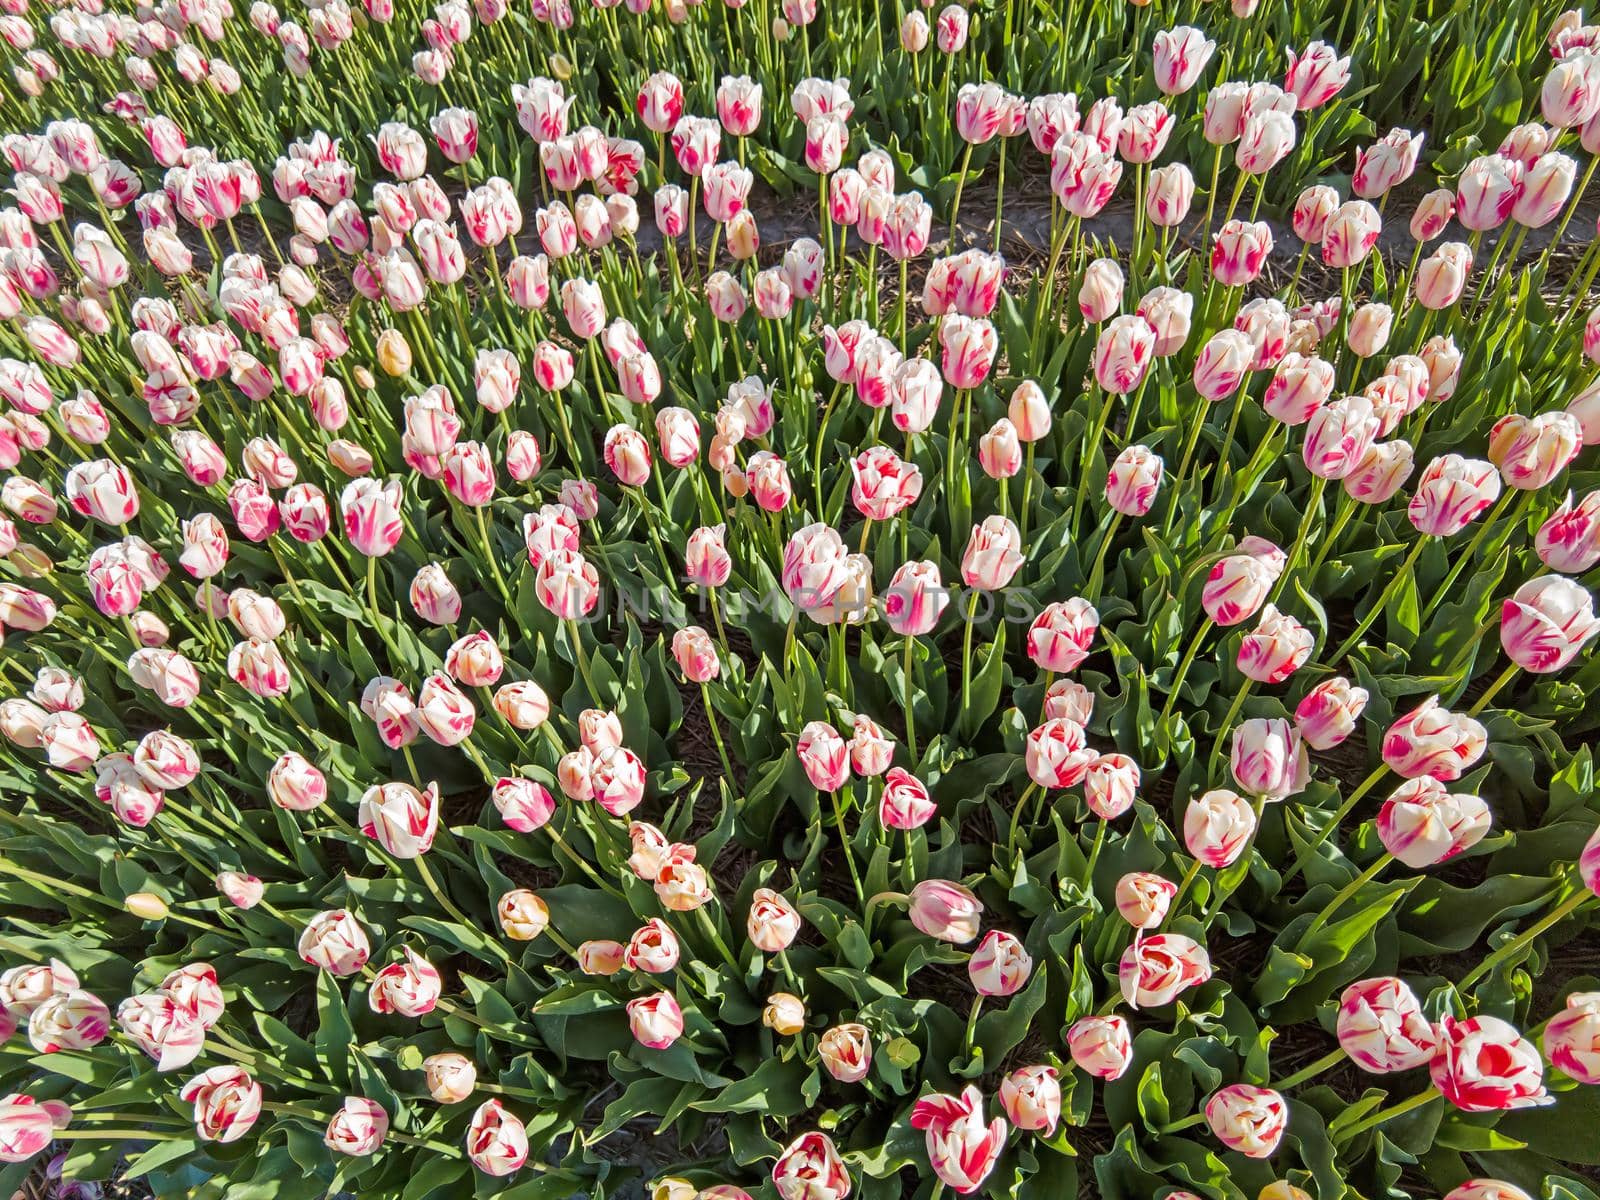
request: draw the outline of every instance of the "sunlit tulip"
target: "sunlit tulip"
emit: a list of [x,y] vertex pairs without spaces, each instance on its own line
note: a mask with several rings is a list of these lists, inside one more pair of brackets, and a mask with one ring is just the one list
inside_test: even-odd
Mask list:
[[1428,776],[1446,783],[1458,779],[1478,761],[1487,749],[1487,734],[1482,724],[1470,716],[1450,712],[1442,707],[1436,695],[1397,719],[1385,733],[1382,744],[1382,754],[1385,764],[1407,780]]
[[1124,1001],[1134,1009],[1165,1006],[1186,989],[1205,983],[1212,975],[1210,959],[1204,947],[1183,934],[1159,933],[1136,941],[1125,950],[1119,962],[1119,988]]
[[1449,1102],[1466,1112],[1490,1112],[1554,1103],[1554,1099],[1543,1088],[1543,1065],[1537,1050],[1506,1021],[1482,1014],[1462,1021],[1447,1015],[1439,1023],[1440,1047],[1428,1066],[1434,1084]]
[[1281,1094],[1271,1089],[1247,1084],[1233,1084],[1218,1090],[1208,1099],[1204,1110],[1207,1123],[1213,1132],[1228,1148],[1252,1158],[1267,1158],[1275,1151],[1286,1130],[1288,1122],[1288,1104]]

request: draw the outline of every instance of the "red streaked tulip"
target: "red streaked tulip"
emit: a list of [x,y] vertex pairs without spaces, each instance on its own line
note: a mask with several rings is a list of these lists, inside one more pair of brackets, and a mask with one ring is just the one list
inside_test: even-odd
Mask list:
[[1231,769],[1234,780],[1246,793],[1274,801],[1280,801],[1303,790],[1309,781],[1309,768],[1306,752],[1298,732],[1289,721],[1278,718],[1254,718],[1242,722],[1234,729],[1232,739]]
[[630,1031],[637,1042],[648,1049],[662,1050],[671,1046],[683,1034],[684,1022],[680,1007],[671,992],[662,990],[629,1001],[626,1006]]
[[998,1090],[998,1097],[1008,1119],[1019,1130],[1040,1132],[1046,1138],[1052,1137],[1060,1117],[1062,1098],[1058,1071],[1052,1066],[1037,1065],[1022,1067],[1010,1072],[1002,1081]]
[[1433,460],[1424,471],[1407,506],[1407,517],[1421,533],[1434,536],[1450,536],[1458,533],[1479,516],[1499,497],[1502,478],[1492,462],[1463,458],[1457,454],[1446,454]]
[[661,918],[652,918],[632,934],[623,951],[623,964],[628,968],[651,974],[662,974],[674,969],[680,960],[681,948],[677,937]]
[[188,1080],[179,1092],[180,1099],[193,1105],[193,1116],[196,1136],[203,1141],[225,1144],[239,1139],[252,1128],[259,1116],[262,1105],[262,1088],[249,1073],[236,1065],[229,1064],[211,1068]]
[[1120,916],[1136,930],[1157,929],[1164,923],[1172,900],[1177,893],[1177,885],[1159,875],[1149,872],[1129,872],[1119,879],[1115,888],[1115,903]]
[[1482,1015],[1463,1020],[1446,1015],[1439,1024],[1440,1044],[1428,1067],[1434,1084],[1449,1102],[1466,1112],[1489,1112],[1555,1103],[1543,1086],[1543,1065],[1537,1049],[1506,1021],[1492,1016]]
[[1159,933],[1136,941],[1124,951],[1119,963],[1119,987],[1123,999],[1131,1008],[1160,1007],[1169,1003],[1185,990],[1203,984],[1211,978],[1211,963],[1205,947],[1183,934]]
[[1206,38],[1203,31],[1191,26],[1178,26],[1171,29],[1158,31],[1153,40],[1152,48],[1154,77],[1158,90],[1168,96],[1180,95],[1193,88],[1215,50],[1215,43]]
[[128,997],[117,1007],[117,1021],[123,1030],[156,1064],[157,1071],[165,1072],[186,1066],[196,1058],[203,1048],[205,1028],[192,1012],[164,993],[145,993]]
[[[465,1142],[468,1158],[477,1169],[493,1177],[502,1177],[512,1174],[521,1167],[528,1157],[529,1149],[525,1126],[521,1120],[505,1110],[500,1100],[491,1097],[475,1110],[467,1130]],[[470,1092],[470,1088],[457,1084],[451,1088],[452,1093],[458,1090]]]
[[1545,674],[1563,670],[1600,632],[1600,619],[1595,615],[1592,595],[1581,585],[1561,575],[1545,575],[1523,584],[1502,606],[1500,638],[1507,655],[1515,664],[1532,673]]
[[1487,733],[1483,726],[1470,716],[1450,712],[1442,707],[1435,695],[1395,721],[1386,732],[1382,744],[1382,754],[1385,764],[1407,780],[1427,776],[1446,783],[1458,779],[1480,759],[1487,748]]
[[1127,1019],[1119,1015],[1097,1016],[1079,1018],[1067,1031],[1066,1038],[1073,1062],[1092,1076],[1109,1081],[1120,1078],[1131,1064],[1134,1055]]
[[1600,561],[1600,490],[1588,492],[1575,506],[1570,491],[1561,504],[1541,525],[1535,536],[1534,545],[1540,559],[1549,569],[1571,575],[1583,574]]
[[1318,107],[1326,103],[1343,90],[1350,80],[1350,57],[1340,58],[1336,50],[1325,42],[1314,41],[1298,56],[1293,49],[1287,50],[1288,64],[1283,87],[1294,98],[1297,109],[1304,111]]
[[1028,733],[1025,749],[1025,764],[1030,779],[1041,787],[1066,788],[1081,782],[1098,754],[1086,746],[1084,728],[1076,722],[1063,718],[1054,718],[1045,722]]
[[901,768],[893,767],[888,770],[879,804],[879,819],[884,828],[906,830],[920,828],[933,819],[937,812],[937,806],[930,796],[926,785],[918,778]]
[[1207,1101],[1204,1111],[1208,1126],[1225,1146],[1250,1158],[1268,1158],[1274,1153],[1286,1130],[1288,1121],[1288,1104],[1284,1097],[1273,1089],[1247,1084],[1233,1084],[1218,1090]]
[[1335,1028],[1341,1047],[1362,1070],[1380,1074],[1413,1069],[1428,1063],[1437,1047],[1438,1037],[1434,1027],[1426,1018],[1419,1000],[1403,980],[1392,977],[1377,977],[1352,983],[1341,993]]

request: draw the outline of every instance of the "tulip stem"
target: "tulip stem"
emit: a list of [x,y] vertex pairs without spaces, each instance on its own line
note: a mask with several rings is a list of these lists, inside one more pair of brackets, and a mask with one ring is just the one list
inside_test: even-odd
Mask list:
[[590,673],[590,667],[583,651],[577,620],[569,617],[566,622],[570,646],[576,664],[593,703],[598,706],[602,705],[601,697]]
[[1280,1093],[1307,1081],[1340,1064],[1346,1057],[1343,1047],[1339,1046],[1311,1063],[1299,1071],[1281,1080],[1273,1081],[1269,1086]]
[[1522,669],[1514,662],[1508,665],[1471,707],[1468,711],[1469,716],[1476,717],[1512,679]]
[[1345,1129],[1333,1131],[1334,1142],[1339,1143],[1347,1141],[1365,1131],[1411,1111],[1439,1098],[1440,1094],[1436,1089],[1430,1089],[1381,1110]]
[[[1176,916],[1179,906],[1196,879],[1203,864],[1200,859],[1196,858],[1191,863],[1181,880],[1178,888],[1168,906],[1168,918]],[[1163,920],[1163,927],[1167,923]]]
[[1355,513],[1356,503],[1346,491],[1341,490],[1335,509],[1335,514],[1333,522],[1308,569],[1310,575],[1314,577],[1326,559],[1332,548]]
[[968,602],[963,641],[962,704],[962,709],[965,714],[970,708],[972,643],[976,612],[980,591],[974,588]]
[[866,895],[856,862],[850,848],[845,822],[841,793],[850,790],[850,785],[846,783],[830,791],[829,796],[842,851],[859,901],[863,901]]
[[1390,579],[1378,599],[1352,632],[1327,661],[1330,667],[1337,667],[1356,645],[1382,612],[1404,582],[1411,579],[1413,567],[1430,540],[1429,535],[1421,535],[1417,540],[1407,557]]
[[1297,855],[1296,860],[1282,880],[1285,885],[1301,872],[1324,842],[1337,830],[1341,822],[1353,809],[1360,800],[1390,770],[1386,763],[1380,763],[1341,804],[1327,824],[1319,833],[1316,838]]
[[905,639],[903,665],[904,691],[904,710],[908,750],[914,768],[918,760],[914,713],[914,702],[913,667],[915,639],[908,634]]
[[115,1140],[170,1141],[187,1140],[191,1134],[130,1128],[95,1128],[93,1129],[58,1129],[52,1131],[51,1136],[56,1139],[73,1140],[92,1140],[111,1141]]
[[1120,511],[1114,511],[1097,549],[1089,579],[1087,594],[1089,598],[1099,597],[1104,570],[1104,564],[1107,552],[1114,539],[1123,516]]
[[736,973],[742,973],[743,969],[738,958],[728,946],[703,903],[694,910],[716,948]]
[[1342,888],[1313,920],[1301,939],[1301,943],[1324,926],[1336,911],[1358,891],[1368,883],[1373,881],[1394,859],[1394,854],[1386,852],[1381,855],[1367,868]]
[[1190,464],[1195,452],[1201,431],[1205,423],[1205,413],[1203,409],[1194,416],[1183,450],[1177,475],[1170,488],[1171,498],[1163,527],[1163,536],[1170,534],[1179,506],[1184,484]]
[[1164,1136],[1179,1132],[1183,1130],[1197,1126],[1205,1122],[1205,1117],[1203,1113],[1196,1113],[1180,1120],[1163,1126],[1158,1130],[1159,1134]]
[[[476,928],[473,922],[449,899],[426,863],[424,855],[419,855],[414,861],[419,877],[426,888],[453,919],[465,928],[470,930]],[[489,942],[502,958],[509,958],[508,952],[497,942]]]
[[1593,894],[1580,886],[1573,895],[1521,934],[1504,944],[1484,959],[1455,985],[1458,993],[1463,992],[1480,978],[1526,947],[1536,938],[1577,910],[1586,902],[1594,898]]
[[[1494,507],[1484,519],[1467,548],[1457,559],[1443,583],[1422,606],[1420,615],[1424,621],[1428,618],[1447,595],[1451,595],[1454,583],[1469,562],[1475,561],[1477,552],[1489,535],[1513,499],[1520,494],[1520,505],[1508,524],[1514,524],[1533,497],[1533,492],[1514,489],[1506,489]],[[1485,558],[1492,558],[1492,553]]]
[[973,150],[973,144],[969,141],[966,145],[959,168],[949,231],[950,252],[954,252],[962,196]]
[[1202,622],[1178,666],[1168,690],[1168,695],[1157,724],[1158,728],[1168,720],[1172,713],[1181,686],[1196,656],[1203,641],[1214,625],[1214,621],[1209,617]]
[[1007,840],[1007,851],[1014,849],[1026,805],[1033,792],[1041,786],[1034,782],[1030,782],[1029,786],[1024,790],[1014,803]]
[[713,737],[724,773],[731,785],[735,779],[735,774],[719,727],[711,700],[708,684],[703,681],[700,685],[702,700],[707,722]]
[[964,1045],[969,1054],[974,1052],[976,1048],[974,1042],[976,1028],[981,1012],[984,996],[980,993],[975,996],[970,1010],[965,1032]]
[[1109,820],[1101,819],[1098,823],[1082,882],[1083,887],[1086,892],[1092,891],[1094,872],[1105,842],[1106,830]]

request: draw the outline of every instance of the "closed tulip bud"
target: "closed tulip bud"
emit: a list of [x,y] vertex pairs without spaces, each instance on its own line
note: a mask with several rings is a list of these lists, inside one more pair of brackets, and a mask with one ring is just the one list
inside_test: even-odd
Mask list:
[[149,892],[137,892],[124,897],[124,907],[129,913],[145,921],[158,921],[166,919],[169,910],[166,901],[157,894]]
[[1152,101],[1134,107],[1127,112],[1120,125],[1117,136],[1118,153],[1126,163],[1148,164],[1161,154],[1170,135],[1174,122],[1172,115],[1160,101]]
[[1284,83],[1284,91],[1294,97],[1297,109],[1304,111],[1321,106],[1340,92],[1350,82],[1349,57],[1340,58],[1335,50],[1325,42],[1315,41],[1298,56],[1292,49],[1287,52],[1289,64]]
[[1081,782],[1098,754],[1086,746],[1083,726],[1064,718],[1055,718],[1044,722],[1029,733],[1025,749],[1025,763],[1030,779],[1041,787],[1066,788]]
[[1393,322],[1393,311],[1388,304],[1368,303],[1357,308],[1352,316],[1347,333],[1347,344],[1358,357],[1369,358],[1382,351],[1388,342]]
[[1532,673],[1552,673],[1566,667],[1600,631],[1600,620],[1594,613],[1593,596],[1580,585],[1560,575],[1546,575],[1523,584],[1512,597],[1503,602],[1500,635],[1503,648],[1515,664]]
[[1200,350],[1193,368],[1192,377],[1196,390],[1201,397],[1212,402],[1227,398],[1235,393],[1251,368],[1255,357],[1255,345],[1247,334],[1237,329],[1224,329],[1213,335]]
[[1470,249],[1462,243],[1445,243],[1419,264],[1412,286],[1417,302],[1427,309],[1437,311],[1450,307],[1458,301],[1464,293],[1471,270],[1472,260]]
[[1541,561],[1551,570],[1573,575],[1584,573],[1600,561],[1600,489],[1587,494],[1574,507],[1571,492],[1540,527],[1535,536],[1535,548]]
[[865,1078],[870,1069],[872,1054],[872,1046],[867,1028],[862,1024],[851,1023],[835,1026],[825,1031],[818,1040],[817,1053],[822,1065],[834,1079],[844,1083],[855,1083]]
[[936,626],[950,599],[949,591],[944,587],[938,565],[928,560],[904,563],[896,572],[882,598],[882,608],[886,621],[895,632],[905,636],[919,636],[929,633]]
[[1246,1084],[1233,1084],[1218,1090],[1207,1102],[1204,1110],[1208,1126],[1225,1146],[1250,1158],[1268,1158],[1275,1151],[1287,1127],[1288,1105],[1283,1096],[1272,1089]]
[[1490,1112],[1551,1104],[1554,1100],[1543,1087],[1543,1064],[1537,1049],[1507,1022],[1493,1016],[1480,1015],[1462,1021],[1446,1015],[1439,1023],[1440,1044],[1428,1067],[1434,1085],[1450,1103],[1465,1112]]
[[1191,330],[1193,295],[1172,288],[1158,287],[1152,289],[1140,301],[1136,314],[1147,322],[1155,334],[1154,353],[1157,358],[1169,357],[1177,352],[1186,342]]
[[897,767],[889,769],[879,803],[879,819],[884,828],[906,830],[920,828],[928,823],[937,814],[937,806],[930,796],[925,784],[907,771]]
[[1022,467],[1022,450],[1015,428],[1007,418],[1001,418],[989,431],[980,437],[978,445],[978,456],[981,468],[991,479],[1003,479],[1016,475]]
[[1243,721],[1233,730],[1231,768],[1234,780],[1246,793],[1264,798],[1269,801],[1280,801],[1303,790],[1309,780],[1309,767],[1305,748],[1298,732],[1290,722],[1279,718],[1257,719]]
[[1324,242],[1330,222],[1340,206],[1338,194],[1334,189],[1325,185],[1314,185],[1303,190],[1297,198],[1292,215],[1292,227],[1297,237],[1308,244],[1319,244]]
[[1048,402],[1038,384],[1030,380],[1024,380],[1013,390],[1008,405],[1008,417],[1016,431],[1019,440],[1029,444],[1039,441],[1048,434],[1052,426],[1052,418]]
[[1120,266],[1113,259],[1099,258],[1091,262],[1085,270],[1078,294],[1079,311],[1088,323],[1097,324],[1116,314],[1121,305],[1125,280]]
[[968,943],[977,937],[983,906],[969,890],[954,882],[943,880],[925,880],[912,887],[908,901],[908,914],[913,925],[925,935],[957,945]]
[[1420,869],[1443,862],[1475,844],[1487,833],[1491,823],[1490,811],[1478,796],[1449,793],[1442,783],[1426,775],[1404,782],[1384,803],[1375,821],[1376,829],[1385,849],[1406,865]]
[[823,721],[812,721],[803,728],[796,744],[796,753],[809,780],[820,791],[832,792],[841,787],[849,778],[848,751],[844,740],[832,726]]
[[1161,228],[1172,228],[1180,225],[1187,219],[1195,192],[1195,183],[1191,170],[1181,162],[1154,169],[1151,173],[1146,203],[1146,215],[1153,224]]
[[1541,155],[1527,170],[1511,211],[1512,220],[1528,228],[1541,228],[1555,219],[1565,207],[1573,189],[1577,167],[1576,161],[1564,154],[1551,152]]
[[893,743],[877,723],[863,714],[857,714],[853,723],[849,748],[852,771],[866,779],[881,775],[888,769],[894,753]]
[[1040,669],[1049,672],[1067,672],[1076,669],[1087,657],[1099,625],[1099,616],[1092,604],[1081,598],[1075,597],[1066,601],[1052,603],[1042,610],[1031,625],[1027,638],[1028,655]]
[[1264,539],[1248,538],[1237,548],[1243,552],[1225,557],[1212,567],[1202,593],[1202,604],[1208,616],[1219,625],[1228,627],[1239,624],[1254,614],[1263,604],[1286,564],[1282,551]]
[[649,1049],[660,1050],[670,1047],[683,1033],[684,1022],[682,1013],[673,993],[663,990],[628,1001],[626,1007],[630,1030],[637,1043]]
[[748,308],[748,300],[740,283],[726,272],[718,271],[708,276],[706,282],[707,303],[713,316],[719,321],[729,324],[736,322]]
[[1135,930],[1158,929],[1164,922],[1172,900],[1177,893],[1177,885],[1158,875],[1148,872],[1130,872],[1120,877],[1115,889],[1115,901],[1118,912]]
[[354,975],[370,958],[370,947],[366,934],[354,916],[345,909],[324,911],[313,917],[302,932],[298,941],[298,954],[305,962],[338,976]]
[[1564,1009],[1550,1018],[1545,1027],[1542,1040],[1545,1056],[1558,1070],[1581,1083],[1592,1084],[1600,1081],[1600,992],[1578,992],[1568,995]]
[[403,334],[393,329],[386,329],[379,335],[376,348],[378,366],[391,377],[399,377],[409,374],[413,362],[411,350]]
[[793,1036],[804,1028],[806,1013],[804,1003],[795,995],[780,992],[770,995],[762,1015],[762,1024],[780,1036]]
[[1501,475],[1492,463],[1448,453],[1433,460],[1423,472],[1408,504],[1407,517],[1421,533],[1434,536],[1450,536],[1459,532],[1485,511],[1501,494]]
[[1156,332],[1143,316],[1124,315],[1111,320],[1100,333],[1094,351],[1093,364],[1096,380],[1105,391],[1119,396],[1133,392],[1143,380],[1155,355]]
[[1514,414],[1501,419],[1489,432],[1488,458],[1499,467],[1502,478],[1508,486],[1529,491],[1538,490],[1553,481],[1576,457],[1583,444],[1582,428],[1576,417],[1567,412],[1548,412],[1530,419]]
[[1053,1136],[1061,1111],[1062,1099],[1058,1072],[1054,1067],[1040,1065],[1017,1068],[1002,1080],[998,1092],[1000,1103],[1011,1123],[1020,1130],[1038,1132],[1047,1137]]
[[1513,159],[1497,154],[1478,157],[1470,162],[1459,177],[1456,189],[1456,217],[1465,228],[1475,231],[1491,229],[1503,224],[1510,214],[1523,185],[1523,165]]
[[1023,564],[1020,535],[1015,524],[1005,517],[994,514],[974,527],[963,554],[961,566],[963,582],[969,587],[984,591],[994,591],[1006,588]]
[[[942,400],[943,382],[937,367],[927,359],[915,358],[899,361],[896,355],[877,359],[889,367],[890,373],[886,379],[871,381],[883,384],[883,395],[890,405],[892,422],[897,429],[907,433],[922,433],[931,426]],[[862,385],[870,383],[864,371]],[[867,396],[858,389],[864,401]]]
[[1210,262],[1212,275],[1220,283],[1228,287],[1242,286],[1254,281],[1259,275],[1272,248],[1273,240],[1270,228],[1265,222],[1248,223],[1234,218],[1223,225],[1215,236]]
[[528,1157],[529,1148],[525,1126],[521,1120],[504,1109],[501,1100],[492,1098],[486,1101],[475,1110],[467,1130],[465,1143],[469,1160],[479,1170],[492,1177],[502,1177],[512,1174],[521,1167]]

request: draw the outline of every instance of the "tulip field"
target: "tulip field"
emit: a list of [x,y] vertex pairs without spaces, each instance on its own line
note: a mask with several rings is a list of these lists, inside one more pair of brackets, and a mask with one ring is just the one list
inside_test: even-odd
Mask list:
[[1038,1200],[1600,1200],[1600,318],[1600,25],[1549,3],[966,0],[0,0],[0,1023],[0,1197],[231,1200],[935,1200],[955,1194]]

